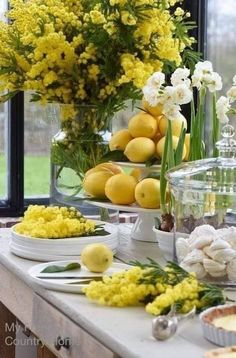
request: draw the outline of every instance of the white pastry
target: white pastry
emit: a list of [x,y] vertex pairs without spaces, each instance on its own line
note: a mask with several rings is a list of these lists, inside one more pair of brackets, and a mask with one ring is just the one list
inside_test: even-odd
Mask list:
[[191,240],[189,247],[190,245],[190,249],[202,249],[206,246],[208,246],[213,242],[214,238],[215,237],[211,235],[209,236],[202,235],[197,237]]
[[176,253],[178,260],[178,261],[182,261],[189,252],[190,251],[189,244],[186,238],[181,238],[181,237],[177,239],[176,244]]
[[228,248],[231,248],[231,245],[226,241],[220,238],[219,238],[212,242],[211,246],[210,244],[210,248],[213,250],[216,250]]
[[236,280],[236,257],[230,261],[227,266],[227,271],[228,277],[230,280],[235,282]]
[[210,246],[207,246],[203,248],[203,252],[209,257],[212,258],[212,255],[213,251]]
[[215,277],[222,277],[226,275],[226,265],[222,263],[220,263],[211,259],[204,259],[203,262],[203,266],[206,271],[207,272],[208,272],[210,276]]
[[194,250],[187,254],[183,260],[184,263],[188,265],[191,265],[197,263],[202,263],[204,258],[208,258],[207,257],[202,250],[200,250],[194,249]]
[[236,251],[230,248],[225,248],[227,249],[213,250],[211,252],[211,257],[215,260],[221,263],[227,263],[231,261],[236,255]]
[[195,273],[197,278],[200,279],[204,278],[206,275],[207,274],[206,271],[201,263],[197,263],[190,265],[188,265],[182,262],[180,265],[183,269],[190,273],[193,272]]
[[218,235],[225,241],[229,243],[230,244],[232,248],[236,249],[236,228],[234,227],[228,227],[230,228],[225,228],[217,230]]
[[203,225],[196,227],[192,232],[189,237],[189,241],[191,245],[192,241],[201,236],[209,237],[213,238],[213,241],[217,236],[217,231],[213,226],[209,225]]

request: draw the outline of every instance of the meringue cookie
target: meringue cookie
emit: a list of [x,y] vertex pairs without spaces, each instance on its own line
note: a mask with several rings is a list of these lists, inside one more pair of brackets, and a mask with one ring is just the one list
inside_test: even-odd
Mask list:
[[204,248],[204,247],[209,245],[213,242],[214,238],[213,236],[209,236],[201,235],[191,240],[190,247],[190,249],[200,249]]
[[226,275],[226,265],[222,263],[220,263],[211,259],[204,259],[203,262],[203,266],[206,271],[207,272],[208,272],[210,276],[215,277],[222,277]]
[[200,279],[204,278],[206,275],[207,274],[206,271],[201,263],[197,263],[190,265],[184,264],[186,263],[181,263],[180,266],[185,270],[190,273],[193,272],[195,273],[197,278]]
[[213,226],[209,225],[203,225],[196,227],[192,232],[189,237],[190,243],[191,245],[192,241],[201,236],[210,237],[214,238],[212,239],[214,240],[217,236],[217,231]]
[[208,258],[207,257],[202,250],[195,249],[186,255],[182,262],[188,265],[191,265],[197,263],[202,263],[204,258]]
[[189,252],[190,250],[188,241],[184,238],[181,237],[177,239],[176,244],[176,254],[179,261],[182,261]]
[[210,246],[211,249],[213,250],[217,250],[222,249],[231,248],[231,245],[226,241],[220,238],[217,239],[213,242],[212,243]]
[[236,255],[236,251],[230,248],[225,248],[227,249],[213,250],[211,252],[211,257],[215,260],[221,263],[227,263],[231,261]]
[[235,282],[236,280],[236,257],[228,263],[227,267],[227,271],[228,277],[230,280]]
[[207,246],[203,248],[203,252],[209,257],[212,258],[212,255],[213,251],[210,246]]

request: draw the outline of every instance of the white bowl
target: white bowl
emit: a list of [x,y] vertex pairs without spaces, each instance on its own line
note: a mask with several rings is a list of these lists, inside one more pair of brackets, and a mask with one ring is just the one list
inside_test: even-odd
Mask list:
[[226,305],[221,305],[207,309],[201,313],[199,317],[203,331],[204,337],[211,342],[215,344],[223,347],[235,345],[236,343],[236,331],[231,331],[218,327],[211,323],[211,318],[215,317],[219,317],[221,316],[220,312],[225,312],[225,315],[228,315],[230,311],[234,312],[235,315],[236,311],[236,304],[228,304]]
[[[174,232],[166,232],[153,227],[153,232],[155,233],[156,239],[158,243],[159,247],[163,254],[164,258],[168,261],[174,260]],[[176,232],[175,235],[176,238],[183,237],[185,238],[189,236],[188,234]]]

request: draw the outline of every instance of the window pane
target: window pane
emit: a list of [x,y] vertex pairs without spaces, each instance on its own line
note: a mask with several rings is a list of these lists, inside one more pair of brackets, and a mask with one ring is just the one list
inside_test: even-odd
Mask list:
[[24,172],[24,182],[25,198],[35,197],[48,197],[50,188],[50,144],[52,136],[56,131],[53,127],[57,127],[57,124],[52,122],[52,120],[47,117],[48,112],[46,107],[43,107],[36,103],[29,103],[30,95],[26,93],[25,98],[25,114],[24,125],[25,123],[24,136],[25,153]]
[[225,1],[219,0],[208,0],[208,18],[207,41],[207,58],[212,61],[215,69],[222,76],[224,84],[224,91],[230,87],[232,83],[232,78],[236,72],[235,60],[236,56],[236,43],[235,39],[236,27],[236,0],[230,0]]

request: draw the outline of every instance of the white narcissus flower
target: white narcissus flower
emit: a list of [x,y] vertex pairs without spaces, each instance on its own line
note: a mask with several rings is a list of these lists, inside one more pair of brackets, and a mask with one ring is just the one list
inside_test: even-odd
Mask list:
[[174,87],[173,95],[173,99],[174,103],[178,104],[179,105],[187,104],[187,103],[191,102],[192,98],[192,92],[186,84],[182,83]]
[[236,74],[233,78],[233,84],[236,85]]
[[147,81],[147,86],[155,87],[157,90],[160,89],[161,85],[165,82],[165,77],[164,73],[160,72],[155,72]]
[[197,88],[198,90],[200,89],[202,85],[201,81],[202,77],[202,73],[196,70],[195,70],[191,78],[192,80],[192,86]]
[[229,121],[229,117],[228,119],[227,113],[230,109],[230,105],[229,98],[225,97],[226,96],[221,96],[218,100],[216,104],[216,108],[217,116],[220,122],[223,123],[228,123]]
[[168,105],[164,104],[163,111],[163,113],[167,119],[172,120],[174,120],[180,117],[181,117],[180,109],[181,111],[181,109],[179,105]]
[[211,62],[209,61],[199,61],[195,66],[195,71],[199,72],[203,74],[205,73],[209,73],[213,72],[213,67]]
[[230,88],[227,92],[227,97],[229,98],[230,102],[231,103],[235,101],[236,99],[236,84]]
[[173,86],[177,86],[178,85],[184,83],[189,86],[190,86],[191,82],[189,78],[188,77],[190,74],[190,70],[186,68],[177,68],[171,76],[171,83]]
[[220,75],[216,72],[212,72],[211,75],[207,75],[210,76],[208,82],[206,80],[206,85],[211,93],[212,92],[218,91],[222,89],[222,80]]
[[150,106],[155,107],[159,102],[160,104],[160,96],[158,91],[155,87],[151,86],[144,86],[142,90],[143,92],[144,98],[148,103]]

